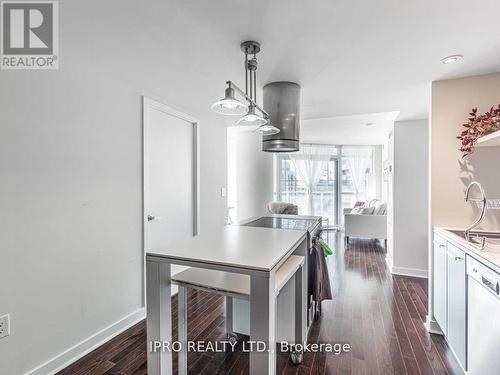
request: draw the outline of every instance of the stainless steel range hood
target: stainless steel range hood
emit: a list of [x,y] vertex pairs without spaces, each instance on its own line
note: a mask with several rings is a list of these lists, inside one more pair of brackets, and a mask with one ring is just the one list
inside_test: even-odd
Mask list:
[[263,136],[263,146],[262,150],[268,152],[292,152],[299,151],[300,113],[300,86],[296,83],[280,81],[281,82],[273,82],[268,84],[263,87],[263,102],[264,110],[269,114],[270,120],[270,124],[280,129],[280,133],[270,136]]

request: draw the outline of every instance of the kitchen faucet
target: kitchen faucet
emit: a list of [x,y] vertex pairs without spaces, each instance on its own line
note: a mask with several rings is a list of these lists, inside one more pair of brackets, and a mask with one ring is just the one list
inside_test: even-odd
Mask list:
[[[484,249],[486,242],[486,237],[481,237],[477,236],[473,237],[470,236],[470,232],[478,226],[484,218],[487,206],[487,201],[485,193],[483,188],[481,184],[477,181],[472,181],[468,186],[465,193],[465,202],[480,202],[481,208],[481,212],[479,217],[475,221],[475,222],[465,229],[465,239],[470,242],[478,242],[479,239],[480,250]],[[470,198],[470,191],[475,185],[480,192],[481,198]]]

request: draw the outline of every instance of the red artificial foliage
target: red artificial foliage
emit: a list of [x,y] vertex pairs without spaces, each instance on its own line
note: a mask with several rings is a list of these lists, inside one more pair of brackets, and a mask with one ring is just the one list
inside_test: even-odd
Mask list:
[[469,115],[468,122],[462,125],[465,129],[455,138],[459,139],[461,144],[459,149],[465,157],[473,153],[475,149],[475,145],[477,142],[478,138],[494,132],[500,129],[500,104],[492,107],[489,111],[482,115],[477,116],[477,108],[474,108]]

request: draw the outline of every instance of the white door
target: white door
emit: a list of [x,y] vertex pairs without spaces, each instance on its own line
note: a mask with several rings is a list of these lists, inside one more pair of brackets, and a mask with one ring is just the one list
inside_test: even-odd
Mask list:
[[[145,251],[151,251],[168,248],[171,244],[184,240],[197,234],[197,124],[197,120],[150,99],[144,98],[143,114],[144,118],[144,245]],[[171,273],[175,273],[184,268],[173,266]]]

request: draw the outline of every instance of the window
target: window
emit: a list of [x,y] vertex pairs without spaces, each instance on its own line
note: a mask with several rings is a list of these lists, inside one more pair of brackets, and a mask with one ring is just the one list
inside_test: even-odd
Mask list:
[[369,146],[346,146],[342,148],[342,184],[341,188],[342,196],[342,203],[343,207],[348,208],[354,207],[355,201],[367,201],[375,197],[375,180],[373,164],[374,164],[373,155],[373,147]]
[[336,224],[338,215],[337,210],[337,158],[332,158],[326,162],[320,173],[321,173],[319,180],[312,190],[312,202],[313,206],[312,213],[307,211],[308,199],[308,188],[301,179],[295,165],[288,155],[278,155],[278,176],[279,180],[277,184],[278,189],[277,196],[278,200],[294,204],[298,206],[299,215],[311,214],[328,218],[330,224]]
[[329,219],[330,224],[337,224],[337,212],[337,160],[333,159],[328,162],[320,178],[320,179],[313,192],[314,212],[315,214]]
[[[343,224],[343,208],[352,208],[357,200],[366,201],[376,197],[376,189],[377,179],[382,177],[376,175],[375,161],[374,154],[376,149],[372,146],[318,146],[307,154],[301,144],[301,152],[306,154],[312,164],[316,157],[324,161],[310,165],[309,168],[305,168],[300,157],[291,157],[287,154],[276,154],[276,200],[292,203],[298,206],[300,215],[311,214],[328,218],[330,225]],[[315,175],[314,181],[315,183],[311,190],[312,209],[308,211],[309,199],[309,188],[301,177],[310,178],[303,169],[308,169],[310,175]],[[312,170],[321,164],[320,177]],[[328,153],[328,161],[324,162],[325,152]],[[302,170],[297,170],[298,166]]]
[[288,157],[283,156],[279,158],[280,160],[280,165],[279,169],[280,173],[280,179],[279,183],[280,189],[278,193],[279,197],[279,200],[297,205],[299,208],[299,212],[305,212],[307,189],[303,182],[298,177],[298,175],[294,165]]

